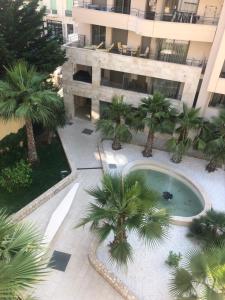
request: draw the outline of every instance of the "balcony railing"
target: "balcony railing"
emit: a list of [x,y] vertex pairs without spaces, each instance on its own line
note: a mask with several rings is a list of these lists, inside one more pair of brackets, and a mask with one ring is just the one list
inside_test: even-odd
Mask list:
[[[181,11],[175,10],[171,13],[170,14],[166,13],[162,13],[158,14],[152,11],[144,11],[137,9],[134,8],[130,9],[130,15],[136,16],[136,17],[144,19],[153,20],[172,22],[185,23],[197,24],[216,25],[218,22],[219,18],[217,17],[209,17],[198,15],[197,13],[188,11]],[[127,14],[127,11],[122,11],[115,6],[102,5],[96,4],[92,4],[91,2],[79,1],[77,5],[78,7],[95,10],[108,12],[121,13]]]
[[104,86],[131,91],[139,93],[148,94],[148,95],[152,94],[157,91],[159,91],[163,94],[164,94],[166,98],[172,99],[181,100],[182,95],[178,93],[178,88],[171,85],[163,86],[156,88],[149,88],[146,81],[144,81],[141,83],[135,80],[133,80],[125,74],[124,74],[122,79],[120,83],[118,82],[113,81],[106,78],[105,77],[101,78],[101,85]]
[[78,35],[78,38],[76,42],[73,42],[67,45],[68,46],[87,49],[89,50],[106,52],[107,53],[112,53],[127,56],[137,57],[142,59],[146,59],[162,61],[170,63],[182,64],[191,66],[200,67],[204,70],[207,62],[206,60],[198,60],[193,58],[191,59],[183,57],[184,56],[180,57],[179,55],[171,55],[162,56],[161,57],[159,53],[154,54],[148,53],[145,50],[142,54],[142,52],[140,52],[141,47],[137,47],[136,49],[132,48],[126,46],[122,51],[117,48],[116,45],[112,44],[109,48],[105,47],[103,42],[99,43],[99,45],[92,45],[87,41],[86,36],[82,35]]

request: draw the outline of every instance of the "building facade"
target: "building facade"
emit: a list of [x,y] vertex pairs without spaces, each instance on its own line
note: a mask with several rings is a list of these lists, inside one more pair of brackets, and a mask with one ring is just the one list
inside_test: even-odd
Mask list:
[[46,6],[47,13],[46,18],[47,24],[52,30],[53,34],[58,36],[62,38],[62,40],[64,43],[68,41],[68,36],[76,32],[76,24],[72,16],[73,2],[73,0],[41,0],[40,3],[41,6]]
[[225,106],[225,5],[224,0],[107,0],[78,1],[75,0],[72,13],[74,22],[78,24],[78,40],[65,44],[68,60],[63,67],[63,76],[64,98],[68,117],[81,116],[96,121],[100,116],[105,105],[110,102],[114,95],[123,95],[126,102],[136,107],[142,98],[157,91],[163,93],[179,110],[184,102],[189,106],[200,107],[202,115],[207,118],[217,114],[221,106]]

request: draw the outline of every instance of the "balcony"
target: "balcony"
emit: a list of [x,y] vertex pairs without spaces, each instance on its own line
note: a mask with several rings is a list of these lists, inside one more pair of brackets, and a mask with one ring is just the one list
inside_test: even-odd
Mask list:
[[215,35],[217,19],[213,18],[212,20],[204,17],[182,12],[176,12],[172,17],[166,14],[152,15],[148,15],[151,13],[146,13],[136,9],[131,9],[130,14],[126,14],[116,11],[114,7],[91,5],[87,3],[81,3],[78,7],[74,7],[73,14],[76,22],[81,23],[85,23],[113,28],[116,28],[135,32],[139,35],[160,38],[164,38],[180,40],[206,42],[213,42],[214,35]]
[[97,4],[92,4],[91,2],[79,1],[78,6],[78,7],[82,8],[89,9],[106,12],[110,12],[124,14],[129,14],[133,16],[135,16],[142,19],[162,21],[171,22],[183,23],[200,24],[213,25],[217,25],[218,23],[219,18],[215,17],[207,17],[199,15],[197,13],[189,11],[183,11],[173,10],[173,12],[169,13],[161,13],[159,14],[152,11],[143,11],[135,8],[122,10],[120,7],[112,6]]
[[207,61],[203,60],[191,59],[187,58],[185,53],[182,53],[181,49],[167,49],[161,50],[154,54],[150,53],[149,47],[145,48],[145,50],[141,51],[141,45],[136,48],[125,45],[118,45],[121,43],[112,43],[109,47],[105,47],[105,43],[103,42],[99,43],[99,45],[91,45],[88,41],[84,35],[79,35],[77,41],[71,44],[72,45],[78,48],[82,48],[94,51],[95,49],[99,53],[105,52],[106,53],[111,53],[124,56],[130,56],[134,58],[139,58],[143,61],[144,60],[153,60],[165,62],[174,64],[178,64],[199,67],[204,69]]

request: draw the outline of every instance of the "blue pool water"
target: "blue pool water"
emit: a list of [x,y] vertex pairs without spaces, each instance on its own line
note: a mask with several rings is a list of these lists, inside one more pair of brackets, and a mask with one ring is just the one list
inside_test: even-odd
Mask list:
[[171,215],[176,216],[190,217],[199,214],[203,209],[203,205],[200,198],[197,193],[182,181],[174,177],[162,172],[154,170],[149,169],[145,170],[138,170],[144,174],[148,184],[153,190],[157,191],[160,195],[160,199],[159,206],[162,207],[167,208],[171,214]]

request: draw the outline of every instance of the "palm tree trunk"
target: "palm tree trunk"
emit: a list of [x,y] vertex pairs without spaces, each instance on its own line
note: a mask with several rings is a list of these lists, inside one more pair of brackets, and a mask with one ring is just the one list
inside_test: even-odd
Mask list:
[[25,122],[26,128],[27,139],[28,153],[28,161],[32,164],[38,162],[38,157],[36,147],[34,136],[33,129],[32,121],[30,120],[26,120],[26,124]]
[[148,136],[144,151],[142,153],[144,157],[152,157],[152,151],[154,140],[154,131],[153,133],[150,129],[148,135]]
[[182,154],[178,152],[174,152],[171,158],[171,161],[174,163],[180,163],[182,160]]
[[217,167],[216,163],[214,159],[211,159],[209,163],[206,165],[206,169],[208,172],[212,172],[216,171]]
[[114,246],[118,244],[123,241],[127,240],[126,231],[124,228],[125,217],[124,216],[120,216],[117,221],[117,228],[112,245]]
[[121,145],[121,144],[118,138],[115,136],[113,140],[112,147],[113,150],[120,150],[122,148]]

